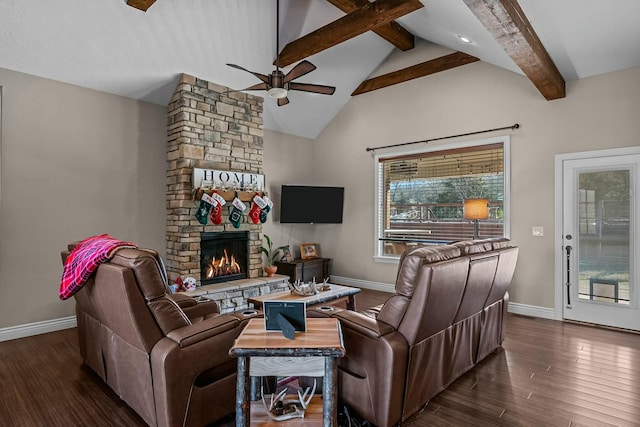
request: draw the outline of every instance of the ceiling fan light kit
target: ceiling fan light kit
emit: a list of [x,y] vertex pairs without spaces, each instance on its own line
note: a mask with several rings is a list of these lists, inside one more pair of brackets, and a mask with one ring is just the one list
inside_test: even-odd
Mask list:
[[269,97],[277,99],[285,98],[286,97],[288,93],[286,89],[283,88],[273,87],[267,91]]
[[229,66],[250,73],[262,81],[262,82],[241,90],[245,91],[252,90],[266,90],[269,97],[278,100],[277,105],[282,106],[290,103],[287,97],[289,91],[293,90],[328,95],[332,95],[335,91],[335,87],[315,84],[292,82],[294,80],[307,74],[316,69],[315,65],[306,60],[304,60],[295,65],[286,75],[280,70],[278,58],[279,54],[279,0],[276,1],[276,69],[267,75],[248,70],[238,65],[232,64],[226,64]]

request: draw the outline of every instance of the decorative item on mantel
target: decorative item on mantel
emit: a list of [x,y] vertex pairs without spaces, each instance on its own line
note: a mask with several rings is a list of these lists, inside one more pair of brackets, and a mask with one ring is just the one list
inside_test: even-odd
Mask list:
[[224,171],[194,168],[193,173],[193,200],[200,203],[195,215],[196,219],[203,225],[207,225],[209,220],[216,225],[222,224],[223,220],[221,213],[226,202],[232,202],[229,220],[235,228],[239,228],[242,221],[242,214],[247,206],[242,202],[251,202],[252,206],[249,212],[249,218],[254,224],[265,223],[268,215],[274,204],[264,192],[264,175],[244,172]]
[[229,171],[195,168],[194,167],[192,180],[195,197],[199,200],[202,194],[206,190],[217,190],[217,193],[226,201],[232,201],[235,197],[237,192],[239,199],[244,202],[251,202],[256,192],[264,192],[265,186],[265,182],[264,175],[255,173],[235,171]]
[[265,272],[270,277],[274,277],[278,267],[274,265],[274,263],[278,256],[279,252],[289,246],[285,245],[281,246],[273,250],[273,243],[270,237],[265,234],[264,238],[266,242],[266,247],[261,245],[260,250],[266,257],[266,264],[264,268]]

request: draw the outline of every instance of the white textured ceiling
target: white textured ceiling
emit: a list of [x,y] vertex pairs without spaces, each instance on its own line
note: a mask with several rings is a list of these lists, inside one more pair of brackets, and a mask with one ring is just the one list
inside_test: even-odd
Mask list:
[[[185,73],[238,90],[259,82],[253,75],[228,67],[225,63],[235,63],[253,71],[270,74],[276,50],[275,0],[159,0],[145,13],[126,5],[126,0],[0,0],[0,67],[163,105],[167,104],[180,73]],[[566,81],[640,65],[640,0],[520,0],[520,4]],[[351,93],[361,81],[374,74],[394,48],[389,43],[370,32],[308,58],[318,69],[296,81],[337,86],[334,96],[290,92],[290,105],[277,107],[274,100],[265,98],[265,128],[314,139],[349,100]],[[484,61],[515,72],[521,72],[461,0],[422,0],[424,7],[397,21],[419,38],[453,50],[459,50],[478,57]],[[281,0],[280,47],[342,16],[341,12],[325,0]],[[460,34],[470,37],[474,44],[464,46],[456,37]]]

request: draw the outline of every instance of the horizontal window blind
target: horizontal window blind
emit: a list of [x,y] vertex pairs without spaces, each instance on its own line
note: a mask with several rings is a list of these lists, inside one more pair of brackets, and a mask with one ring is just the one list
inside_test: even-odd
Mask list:
[[378,158],[378,234],[380,253],[384,255],[399,254],[412,244],[436,244],[473,238],[473,223],[463,217],[464,200],[471,198],[489,198],[489,219],[480,221],[480,238],[504,236],[504,166],[505,162],[503,142],[491,144],[383,158]]

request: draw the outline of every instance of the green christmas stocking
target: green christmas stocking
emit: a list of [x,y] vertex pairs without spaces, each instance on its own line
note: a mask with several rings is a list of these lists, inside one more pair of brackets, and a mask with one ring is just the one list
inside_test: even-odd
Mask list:
[[195,218],[203,225],[206,225],[208,221],[208,218],[212,205],[201,199],[200,204],[195,214]]
[[268,215],[268,214],[271,210],[273,205],[273,202],[265,195],[264,194],[262,198],[266,205],[261,211],[260,216],[260,221],[261,223],[265,223],[267,219]]
[[232,202],[230,217],[230,222],[234,228],[239,228],[241,224],[242,220],[242,214],[246,208],[246,206],[238,197],[236,191],[236,196]]

